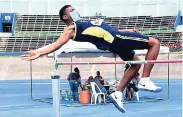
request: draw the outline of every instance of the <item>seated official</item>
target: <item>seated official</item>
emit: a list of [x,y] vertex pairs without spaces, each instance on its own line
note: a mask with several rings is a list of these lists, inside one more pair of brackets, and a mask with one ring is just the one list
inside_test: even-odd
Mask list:
[[[95,82],[102,92],[104,93],[107,93],[106,89],[103,84],[101,83],[101,77],[96,76],[95,78],[90,81],[90,82]],[[96,90],[96,92],[99,92],[98,90]],[[96,89],[98,89],[96,88]],[[103,80],[104,81],[104,80]]]
[[104,85],[104,80],[102,76],[100,75],[100,71],[97,71],[96,74],[95,78],[98,77],[100,81],[101,84]]
[[87,89],[86,86],[89,85],[91,80],[93,80],[93,76],[89,76],[89,77],[85,82],[83,85],[83,89]]

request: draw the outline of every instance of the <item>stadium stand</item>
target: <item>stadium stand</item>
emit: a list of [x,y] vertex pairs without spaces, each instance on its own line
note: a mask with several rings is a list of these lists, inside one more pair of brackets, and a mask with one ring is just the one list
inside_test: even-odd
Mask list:
[[[64,29],[65,25],[64,23],[59,20],[59,16],[55,15],[17,15],[17,20],[15,28],[15,37],[2,37],[0,40],[0,52],[20,52],[38,48],[51,43],[55,41]],[[180,37],[181,37],[181,33],[177,32],[173,32],[174,23],[176,18],[175,16],[165,16],[159,17],[143,16],[121,17],[115,17],[95,16],[92,16],[88,17],[83,17],[83,20],[94,20],[98,18],[100,18],[104,19],[104,22],[111,25],[111,26],[119,29],[123,29],[136,28],[140,29],[141,33],[154,37],[156,37],[161,43],[161,45],[168,45],[178,43],[182,43]]]
[[4,40],[4,46],[2,46],[2,42],[0,42],[1,43],[0,46],[1,44],[0,48],[0,52],[21,52],[25,51],[39,48],[54,42],[57,38],[58,40],[58,36],[44,36],[46,37],[42,36],[38,37],[33,36],[31,37],[4,37],[0,39],[3,40]]
[[159,39],[160,43],[162,44],[169,43],[170,44],[178,42],[178,41],[181,42],[181,40],[179,40],[181,37],[181,33],[177,32],[173,32],[175,33],[156,33],[148,34],[148,35],[156,38]]
[[[20,34],[27,35],[30,33],[34,34],[39,34],[47,32],[47,33],[50,32],[58,33],[62,32],[65,26],[65,24],[59,20],[59,16],[55,15],[18,15],[17,18],[16,29],[15,27],[16,32],[15,32],[17,36],[23,36]],[[176,16],[167,16],[159,17],[141,16],[123,17],[110,17],[100,16],[100,18],[103,18],[105,23],[106,23],[112,26],[113,27],[120,29],[134,28],[138,28],[144,30],[150,30],[148,29],[155,30],[153,29],[159,30],[161,29],[168,30],[172,29],[175,21]],[[83,17],[83,19],[92,20],[96,19],[97,17],[92,16],[90,17]]]
[[42,34],[49,33],[55,32],[53,33],[58,33],[62,32],[65,26],[64,23],[59,21],[59,17],[55,15],[20,15],[18,16],[17,17],[17,21],[15,30],[16,36],[26,36],[28,35],[29,37],[29,31],[31,35],[32,34],[34,34],[30,36],[42,36],[38,34]]

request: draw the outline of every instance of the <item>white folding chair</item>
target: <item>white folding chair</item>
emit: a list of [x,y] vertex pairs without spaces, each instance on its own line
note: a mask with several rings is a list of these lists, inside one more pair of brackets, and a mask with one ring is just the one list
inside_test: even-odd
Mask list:
[[[105,94],[103,93],[102,92],[98,86],[95,82],[90,82],[92,91],[91,94],[92,92],[91,99],[91,104],[94,100],[94,104],[96,104],[98,98],[99,102],[100,104],[102,100],[102,98],[101,96],[103,95],[103,99],[105,104]],[[96,92],[96,87],[97,89],[99,92]]]
[[[136,97],[137,101],[139,101],[140,100],[138,90],[136,93],[134,90],[134,93]],[[127,90],[126,92],[127,88],[125,88],[125,95],[124,100],[126,96],[126,94]]]
[[138,102],[139,100],[139,95],[138,91],[136,92],[135,93],[137,100]]

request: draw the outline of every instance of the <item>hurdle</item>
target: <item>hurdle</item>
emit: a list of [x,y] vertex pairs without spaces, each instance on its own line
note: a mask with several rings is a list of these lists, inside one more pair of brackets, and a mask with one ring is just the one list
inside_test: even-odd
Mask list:
[[[33,69],[32,67],[33,63],[34,62],[30,61],[30,84],[31,82],[30,90],[31,100],[36,101],[38,101],[52,104],[52,101],[49,100],[52,100],[52,97],[34,97],[33,94],[33,74],[32,76]],[[169,52],[169,50],[165,50],[163,48],[161,52],[160,50],[160,54],[163,55],[167,55],[167,59],[169,60],[169,55],[174,54],[182,54],[182,52]],[[117,72],[116,74],[117,69],[116,65],[118,64],[116,63],[115,63],[117,59],[118,56],[116,54],[112,54],[112,58],[113,56],[115,61],[114,63],[109,63],[112,65],[114,64],[115,65],[114,70],[115,80],[119,80],[117,78]],[[144,51],[137,52],[137,56],[138,55],[140,56],[145,54],[146,52],[146,50],[142,50]],[[168,82],[169,84],[169,62],[167,68],[168,70],[167,74]],[[104,53],[111,54],[111,53],[107,51],[103,52],[105,51],[100,51],[102,52],[98,52],[103,54]],[[63,106],[72,106],[74,105],[66,104],[60,104]],[[60,55],[60,54],[57,53],[61,53],[57,51],[56,53],[58,54],[58,59]],[[68,53],[72,53],[68,56],[73,56],[73,53],[71,52]],[[70,62],[73,62],[72,57],[69,59],[71,59]],[[72,70],[72,64],[67,64],[70,65],[71,65],[71,72]],[[54,55],[51,55],[51,58],[54,58]],[[89,53],[91,52],[87,52],[85,53]],[[59,63],[60,62],[56,63],[59,64]],[[77,51],[76,53],[78,53]],[[50,57],[49,55],[48,57]],[[55,64],[54,62],[53,64]],[[90,63],[89,65],[91,65]],[[168,97],[169,99],[169,96]]]
[[[53,103],[54,117],[61,117],[60,108],[61,110],[60,103],[60,76],[58,74],[58,67],[61,65],[85,65],[102,64],[151,64],[158,63],[156,64],[169,63],[182,63],[183,61],[183,59],[167,60],[153,60],[137,61],[128,61],[112,62],[60,62],[57,60],[58,56],[54,53],[54,70],[53,74],[51,78],[52,78],[52,89],[53,99]],[[169,89],[168,90],[168,97],[169,95]],[[158,99],[155,101],[160,100],[162,99]],[[169,84],[169,83],[168,81],[168,86]],[[169,81],[169,77],[168,80]],[[169,88],[169,86],[167,87]]]

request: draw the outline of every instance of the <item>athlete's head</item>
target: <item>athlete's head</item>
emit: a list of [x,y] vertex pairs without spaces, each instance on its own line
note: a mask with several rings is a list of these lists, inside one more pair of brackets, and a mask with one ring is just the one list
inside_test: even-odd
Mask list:
[[62,7],[59,12],[60,19],[66,23],[68,23],[79,20],[80,18],[80,16],[79,15],[71,5],[66,5]]

